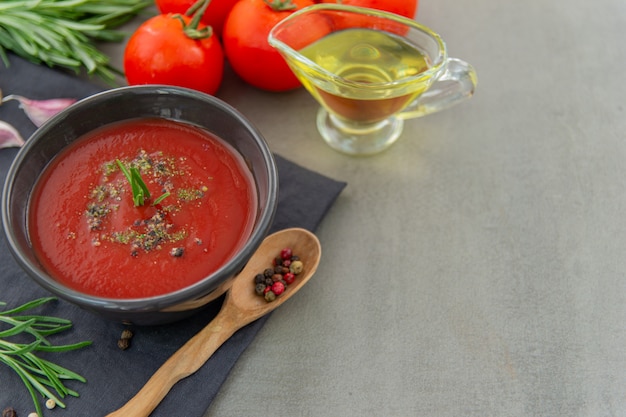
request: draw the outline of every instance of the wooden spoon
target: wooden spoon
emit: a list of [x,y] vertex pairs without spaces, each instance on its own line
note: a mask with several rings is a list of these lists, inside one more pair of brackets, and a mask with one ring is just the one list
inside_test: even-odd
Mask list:
[[[311,277],[317,269],[321,255],[321,246],[316,236],[305,229],[291,228],[274,233],[265,239],[244,268],[233,281],[220,311],[214,319],[170,357],[154,374],[137,394],[121,408],[111,413],[106,417],[148,417],[176,383],[182,379],[196,372],[228,338],[241,328],[265,315],[278,307],[298,291]],[[304,265],[303,271],[296,276],[296,280],[273,302],[269,302],[255,293],[254,276],[270,266],[274,258],[279,255],[281,250],[288,247],[292,248],[294,254],[299,256]]]

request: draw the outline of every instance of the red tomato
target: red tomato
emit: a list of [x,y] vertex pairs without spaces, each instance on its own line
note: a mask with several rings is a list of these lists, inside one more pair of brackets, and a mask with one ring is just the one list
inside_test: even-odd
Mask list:
[[[221,37],[224,23],[229,12],[238,0],[211,0],[207,9],[201,18],[201,22],[208,26],[211,26],[217,35]],[[162,14],[172,13],[185,14],[190,7],[195,4],[197,0],[155,0],[156,6]]]
[[[296,8],[289,10],[275,10],[269,5],[270,1],[258,0],[241,0],[233,7],[224,25],[223,42],[226,56],[235,73],[248,83],[260,89],[277,92],[290,90],[299,87],[301,84],[278,51],[269,45],[267,38],[274,25],[295,11],[313,4],[312,0],[291,0]],[[285,3],[285,1],[275,1],[275,3]]]
[[338,3],[346,5],[350,5],[364,7],[382,10],[397,14],[411,18],[415,17],[418,6],[418,0],[316,0],[316,3]]
[[[124,68],[127,81],[129,85],[146,84],[163,84],[190,88],[210,94],[216,94],[222,81],[224,68],[224,55],[222,47],[215,35],[202,39],[195,40],[186,35],[181,18],[187,26],[191,19],[186,16],[175,17],[171,14],[158,15],[144,22],[131,36],[126,46],[124,54]],[[205,25],[200,25],[198,29],[202,29]]]

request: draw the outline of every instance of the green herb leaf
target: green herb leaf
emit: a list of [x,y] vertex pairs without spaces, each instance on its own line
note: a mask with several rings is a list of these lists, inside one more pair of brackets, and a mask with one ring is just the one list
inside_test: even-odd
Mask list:
[[136,206],[140,206],[144,205],[146,199],[149,199],[151,196],[149,191],[145,183],[142,178],[140,173],[138,169],[133,166],[130,171],[133,182],[132,181],[133,193]]
[[158,204],[166,198],[170,196],[170,193],[168,192],[166,192],[163,194],[154,201],[153,205],[157,205]]
[[144,205],[146,199],[150,198],[150,194],[145,183],[141,177],[139,170],[135,167],[131,167],[130,170],[126,168],[120,160],[116,160],[117,164],[131,186],[131,190],[133,195],[133,201],[135,206],[138,207]]
[[35,63],[77,71],[85,70],[89,74],[95,74],[111,85],[115,85],[115,75],[121,75],[122,71],[112,66],[109,57],[95,47],[98,41],[110,41],[119,42],[124,40],[127,34],[117,28],[135,16],[144,9],[154,3],[149,0],[0,0],[0,58],[8,67],[7,50]]
[[[132,191],[134,204],[136,207],[143,206],[148,199],[152,198],[146,184],[142,179],[140,171],[135,167],[131,167],[128,170],[120,160],[116,160],[117,164],[129,183]],[[154,201],[153,205],[159,204],[165,198],[169,197],[170,193],[166,192],[159,197]]]
[[[0,311],[0,323],[9,326],[6,330],[0,331],[0,363],[4,363],[18,375],[31,395],[36,411],[39,416],[43,415],[38,395],[51,399],[60,407],[64,408],[65,404],[59,399],[68,395],[79,396],[76,392],[66,387],[62,381],[71,380],[86,382],[85,378],[76,373],[50,361],[37,356],[37,352],[64,352],[82,348],[90,345],[91,341],[86,341],[63,345],[54,345],[48,340],[47,336],[67,329],[72,326],[70,321],[62,318],[39,315],[28,315],[20,316],[15,314],[38,307],[57,298],[47,297],[34,300],[10,310]],[[11,336],[31,335],[34,340],[27,343],[20,343],[9,340]],[[0,307],[7,304],[0,302]]]

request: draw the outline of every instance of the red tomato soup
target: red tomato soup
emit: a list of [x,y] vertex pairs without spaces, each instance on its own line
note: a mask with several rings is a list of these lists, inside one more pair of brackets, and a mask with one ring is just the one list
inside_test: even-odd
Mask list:
[[[244,244],[252,230],[257,201],[253,179],[242,158],[226,143],[200,128],[178,122],[159,119],[138,119],[105,126],[84,136],[55,158],[43,172],[34,190],[29,209],[29,230],[33,246],[41,262],[51,275],[67,286],[88,294],[112,298],[133,298],[159,295],[191,285],[219,268]],[[139,173],[150,194],[141,206],[135,206],[130,183],[120,165],[130,174]]]

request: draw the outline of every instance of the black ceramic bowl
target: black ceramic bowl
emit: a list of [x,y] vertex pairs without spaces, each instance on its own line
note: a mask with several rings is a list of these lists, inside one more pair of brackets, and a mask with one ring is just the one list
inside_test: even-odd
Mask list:
[[[217,98],[187,89],[165,86],[137,86],[114,89],[81,100],[49,120],[34,133],[19,152],[8,172],[2,195],[2,221],[9,248],[18,262],[32,279],[57,296],[90,311],[114,320],[142,325],[160,324],[179,320],[192,314],[217,298],[225,292],[234,276],[241,270],[267,234],[273,220],[278,198],[278,177],[275,162],[265,140],[256,128],[237,111]],[[44,168],[63,148],[91,130],[113,122],[144,117],[158,117],[190,123],[202,127],[229,143],[245,160],[254,178],[258,197],[256,219],[251,235],[240,251],[218,270],[195,284],[168,294],[146,298],[128,299],[111,299],[82,294],[63,285],[50,276],[39,262],[31,244],[27,227],[27,213],[31,191]]]

